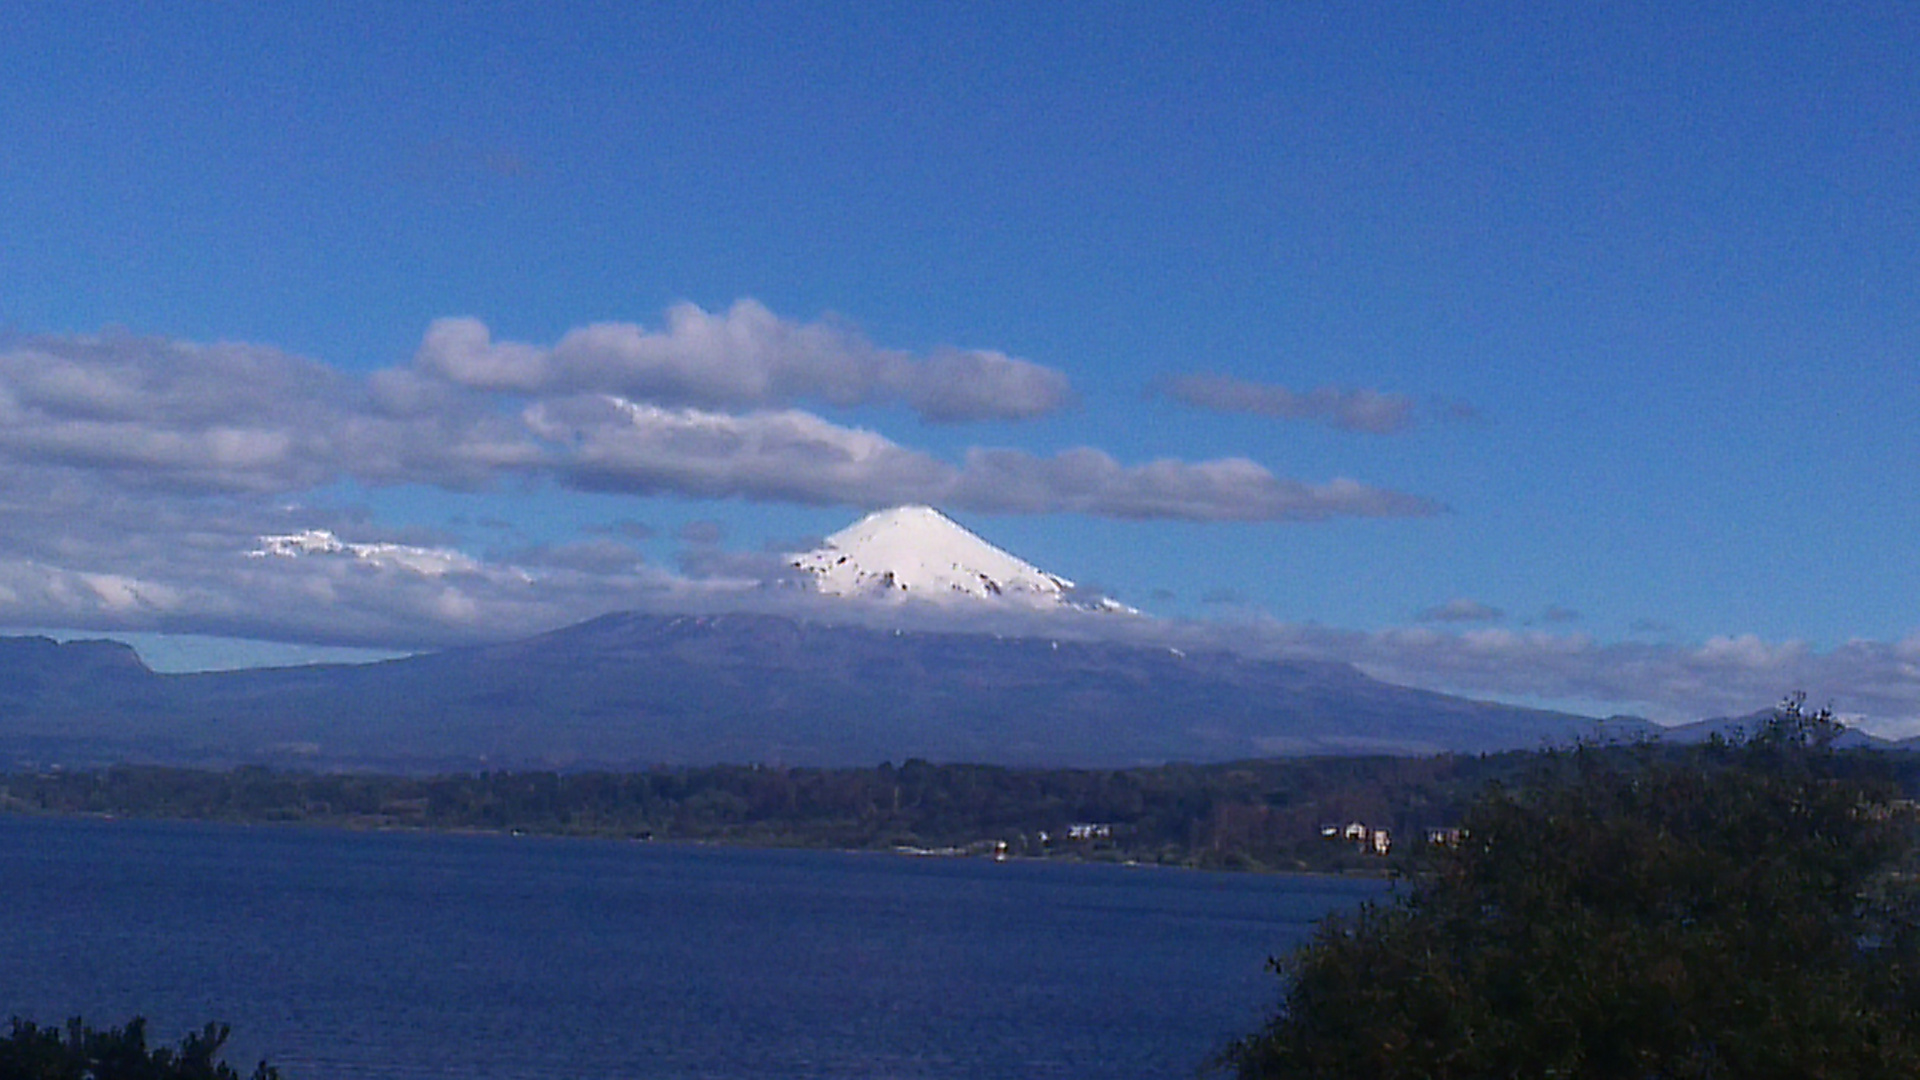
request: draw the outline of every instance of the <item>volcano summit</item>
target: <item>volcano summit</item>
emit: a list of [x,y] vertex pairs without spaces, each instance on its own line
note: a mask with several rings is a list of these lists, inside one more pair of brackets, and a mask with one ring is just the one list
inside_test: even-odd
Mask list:
[[821,594],[942,604],[997,603],[1032,609],[1063,609],[1136,614],[1134,610],[1105,597],[1085,595],[1071,580],[1043,570],[983,540],[931,506],[909,505],[876,512],[829,536],[820,548],[791,556],[790,562]]

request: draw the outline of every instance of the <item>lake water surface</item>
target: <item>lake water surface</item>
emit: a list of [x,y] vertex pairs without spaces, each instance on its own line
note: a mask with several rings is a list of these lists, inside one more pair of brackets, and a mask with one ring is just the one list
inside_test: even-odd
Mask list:
[[246,1069],[264,1055],[290,1079],[647,1077],[1104,1078],[1189,1077],[1212,1049],[1255,1026],[1278,994],[1264,959],[1300,940],[1323,913],[1381,893],[1379,882],[1129,868],[486,836],[381,833],[0,816],[0,1011],[50,1023],[78,1014],[99,1025],[147,1014],[157,1042],[217,1018],[236,1028],[229,1061]]

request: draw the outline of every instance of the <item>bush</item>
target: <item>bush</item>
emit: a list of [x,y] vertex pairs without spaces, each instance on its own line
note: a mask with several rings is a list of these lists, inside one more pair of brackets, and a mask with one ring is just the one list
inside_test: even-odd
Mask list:
[[[96,1030],[77,1018],[70,1020],[64,1030],[13,1018],[9,1035],[0,1041],[0,1080],[240,1080],[240,1073],[216,1060],[230,1033],[227,1025],[210,1023],[199,1033],[186,1035],[178,1049],[146,1046],[146,1022],[137,1016],[124,1027]],[[262,1061],[251,1075],[251,1080],[278,1080],[279,1072]]]
[[1827,748],[1838,728],[1827,713],[1806,715],[1794,699],[1752,738],[1689,749],[1584,747],[1547,756],[1537,777],[1513,790],[1490,789],[1466,816],[1466,839],[1391,900],[1324,923],[1311,943],[1274,965],[1287,981],[1283,1006],[1263,1030],[1231,1047],[1221,1063],[1242,1078],[1690,1077],[1920,1077],[1920,934],[1916,933],[1912,814],[1870,755],[1836,753]]

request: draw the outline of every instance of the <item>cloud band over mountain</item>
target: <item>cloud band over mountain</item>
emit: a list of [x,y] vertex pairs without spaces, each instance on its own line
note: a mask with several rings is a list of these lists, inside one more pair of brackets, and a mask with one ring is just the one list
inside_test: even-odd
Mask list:
[[[486,557],[447,550],[443,536],[304,505],[306,495],[333,485],[420,485],[458,493],[527,484],[609,493],[755,500],[860,509],[917,501],[983,514],[1071,513],[1129,520],[1294,522],[1439,514],[1435,501],[1343,479],[1315,483],[1279,476],[1248,458],[1124,462],[1092,446],[1047,453],[976,445],[948,458],[801,407],[904,406],[930,422],[1038,418],[1071,398],[1059,373],[996,353],[956,351],[917,357],[878,348],[832,323],[790,324],[745,300],[720,316],[683,306],[661,331],[610,323],[566,334],[551,348],[497,342],[473,320],[435,322],[412,363],[360,376],[259,344],[195,344],[122,334],[0,341],[0,626],[188,632],[293,641],[417,648],[494,639],[616,610],[712,610],[818,602],[768,584],[770,559],[706,551],[692,575],[648,563],[627,536],[611,534]],[[1793,689],[1847,694],[1840,707],[1902,732],[1920,719],[1920,642],[1853,642],[1827,651],[1733,635],[1696,645],[1598,644],[1583,635],[1417,627],[1365,634],[1278,622],[1203,626],[1149,619],[1115,633],[1349,660],[1386,679],[1509,698],[1620,703],[1666,721],[1750,709]],[[325,529],[339,542],[276,555],[261,539]],[[1488,615],[1456,603],[1427,616],[1464,625]]]
[[[412,647],[485,637],[500,626],[551,626],[610,609],[696,604],[754,584],[747,578],[686,577],[645,563],[629,539],[610,536],[518,552],[507,565],[448,553],[414,560],[358,557],[367,552],[436,551],[445,537],[304,504],[315,491],[409,486],[459,493],[535,486],[622,494],[734,499],[865,509],[912,501],[999,514],[1075,513],[1127,519],[1285,521],[1433,514],[1433,502],[1340,479],[1317,485],[1281,477],[1246,459],[1125,463],[1088,446],[1047,454],[978,446],[952,460],[782,402],[904,404],[935,420],[1037,415],[1068,400],[1059,374],[993,353],[951,351],[919,359],[876,347],[835,324],[788,324],[746,300],[719,316],[677,307],[662,332],[613,323],[566,335],[552,350],[497,342],[469,319],[434,323],[413,364],[357,375],[264,345],[181,342],[127,334],[19,337],[0,341],[0,625],[159,630]],[[295,558],[250,558],[266,538],[314,531],[336,533],[339,545]],[[703,565],[759,565],[709,556]]]

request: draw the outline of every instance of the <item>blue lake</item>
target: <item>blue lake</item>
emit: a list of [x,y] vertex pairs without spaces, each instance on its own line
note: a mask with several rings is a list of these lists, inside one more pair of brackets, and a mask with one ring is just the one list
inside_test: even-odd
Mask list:
[[1321,915],[1382,893],[1380,882],[1132,868],[483,836],[403,834],[0,816],[0,910],[7,917],[0,955],[0,1015],[116,1024],[139,1012],[167,1042],[211,1018],[235,1025],[228,1060],[244,1070],[266,1056],[291,1080],[338,1078],[778,1077],[1185,1078],[1228,1037],[1251,1030],[1277,999],[1265,959],[1302,939]]

